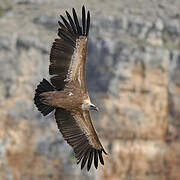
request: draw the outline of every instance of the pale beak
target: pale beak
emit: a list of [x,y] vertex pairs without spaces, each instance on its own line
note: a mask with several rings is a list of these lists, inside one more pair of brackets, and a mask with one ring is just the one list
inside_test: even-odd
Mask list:
[[90,110],[94,110],[98,112],[100,110],[94,105],[90,105]]

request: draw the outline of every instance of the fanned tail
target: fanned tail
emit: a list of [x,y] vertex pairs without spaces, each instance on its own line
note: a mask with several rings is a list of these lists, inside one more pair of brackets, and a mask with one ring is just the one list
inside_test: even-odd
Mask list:
[[55,109],[55,107],[50,106],[46,105],[41,102],[42,96],[39,95],[44,92],[55,91],[55,88],[45,79],[44,78],[37,87],[34,98],[34,102],[38,110],[45,116],[47,115]]

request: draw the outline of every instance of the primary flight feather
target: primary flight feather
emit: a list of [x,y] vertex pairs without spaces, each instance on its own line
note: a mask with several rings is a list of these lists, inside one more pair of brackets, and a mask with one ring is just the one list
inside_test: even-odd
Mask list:
[[35,93],[34,102],[40,112],[45,116],[54,110],[55,110],[55,117],[58,127],[64,138],[73,149],[78,163],[81,163],[81,170],[87,163],[87,171],[91,168],[92,160],[96,169],[98,166],[98,161],[104,164],[102,152],[106,153],[100,142],[92,123],[89,111],[92,110],[99,110],[96,106],[91,103],[86,87],[85,76],[86,55],[90,22],[90,12],[88,11],[86,16],[85,8],[83,5],[82,10],[82,22],[79,23],[75,8],[72,9],[72,17],[66,10],[67,19],[60,15],[62,21],[58,21],[59,26],[58,33],[59,38],[55,40],[52,46],[50,56],[49,74],[54,76],[50,77],[51,84],[45,79],[38,85]]

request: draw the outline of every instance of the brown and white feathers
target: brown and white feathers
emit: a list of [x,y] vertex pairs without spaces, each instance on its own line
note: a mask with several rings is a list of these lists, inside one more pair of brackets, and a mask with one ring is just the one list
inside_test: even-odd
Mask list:
[[[86,55],[88,38],[90,23],[90,14],[88,10],[87,15],[86,14],[84,5],[82,8],[82,21],[83,22],[79,23],[77,15],[73,7],[72,11],[73,17],[66,11],[67,19],[62,16],[60,16],[63,22],[59,22],[58,36],[61,38],[55,39],[51,49],[50,58],[49,74],[53,76],[50,79],[52,86],[48,81],[44,79],[37,87],[35,95],[34,101],[39,111],[44,115],[48,114],[55,109],[55,117],[58,127],[64,138],[67,142],[73,149],[77,160],[77,164],[81,162],[81,170],[87,163],[87,170],[89,170],[93,161],[96,169],[98,166],[98,161],[104,165],[104,161],[103,159],[102,152],[106,153],[103,147],[100,142],[92,123],[90,115],[88,110],[85,110],[78,107],[77,109],[71,109],[72,104],[67,102],[69,102],[71,97],[73,103],[78,103],[79,99],[82,99],[82,103],[86,100],[90,101],[86,88],[85,77],[85,71]],[[62,103],[62,106],[54,106],[47,103],[43,103],[47,98],[49,92],[54,97],[55,95],[54,101]],[[70,92],[70,96],[65,99],[58,99],[59,95],[58,94],[69,92],[69,89],[76,93],[74,94]],[[63,107],[63,102],[69,105],[67,109]]]

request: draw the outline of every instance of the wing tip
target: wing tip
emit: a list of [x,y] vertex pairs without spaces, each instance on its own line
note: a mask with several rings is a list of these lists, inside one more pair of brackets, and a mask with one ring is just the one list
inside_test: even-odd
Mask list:
[[104,149],[103,147],[102,151],[103,151],[105,155],[109,155],[108,154]]
[[79,164],[81,161],[81,171],[85,166],[87,163],[87,170],[88,172],[91,168],[92,162],[94,158],[94,166],[97,170],[98,166],[98,162],[99,160],[101,164],[104,165],[104,160],[102,155],[102,151],[105,155],[108,155],[106,151],[105,152],[104,148],[100,149],[90,148],[84,153],[83,157],[80,158],[82,159],[77,160],[77,164]]
[[[72,8],[72,16],[67,12],[69,11],[65,11],[66,15],[67,15],[67,19],[63,18],[65,17],[61,15],[60,16],[62,20],[62,22],[60,21],[58,21],[58,23],[60,27],[60,29],[62,29],[66,28],[68,32],[74,34],[76,36],[84,36],[88,37],[90,24],[90,11],[87,12],[87,16],[86,17],[85,9],[86,9],[84,4],[82,7],[82,23],[80,26],[77,15],[75,8]],[[72,17],[73,15],[73,19]],[[86,23],[86,27],[85,25]],[[63,38],[62,36],[61,38]]]

